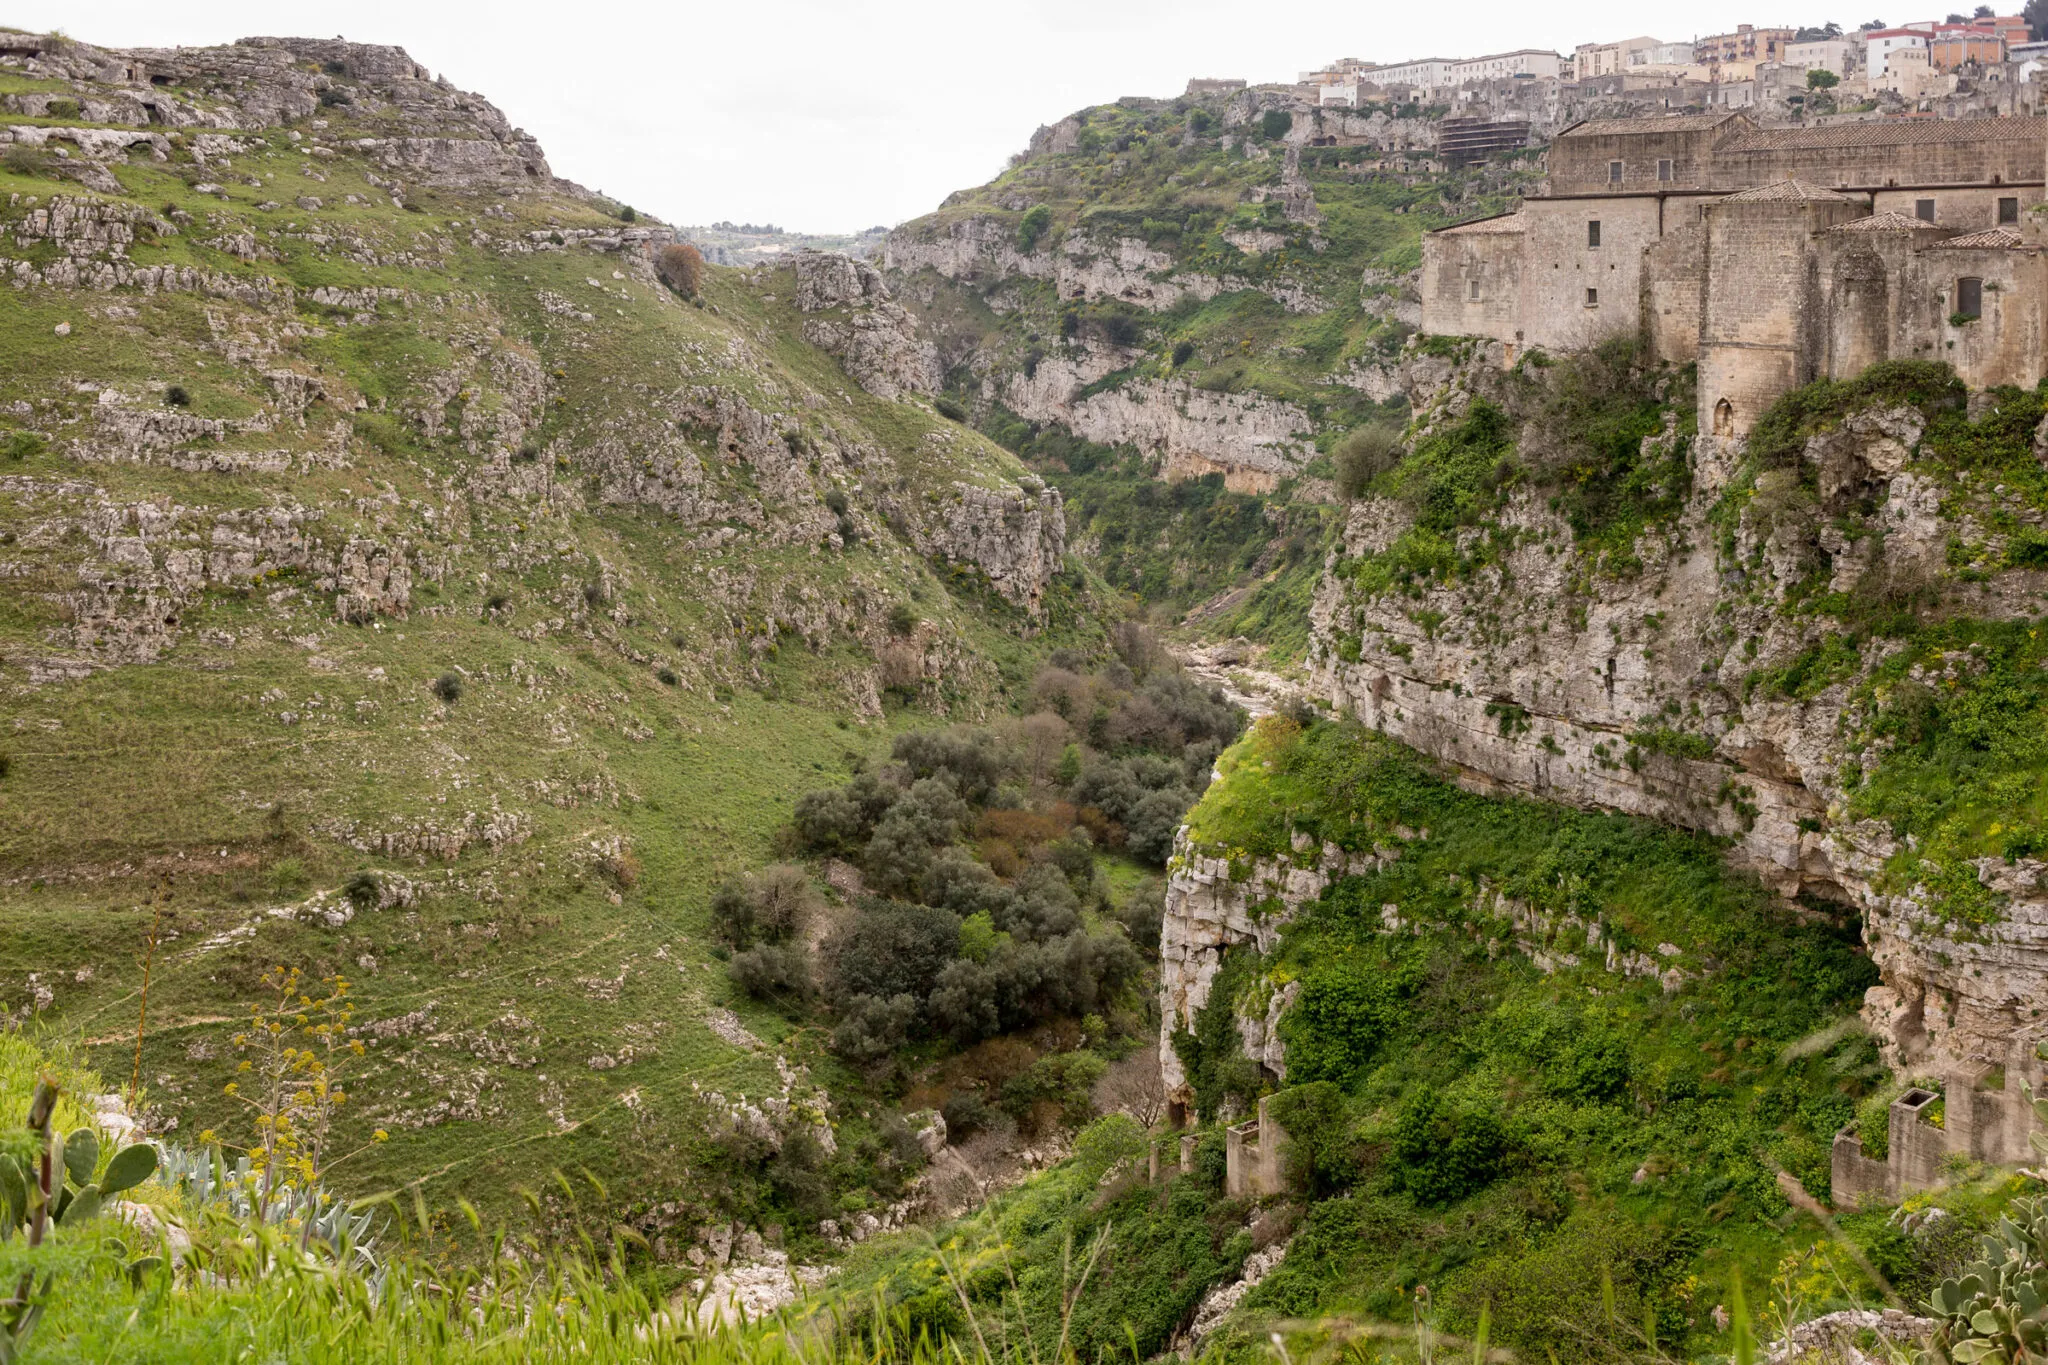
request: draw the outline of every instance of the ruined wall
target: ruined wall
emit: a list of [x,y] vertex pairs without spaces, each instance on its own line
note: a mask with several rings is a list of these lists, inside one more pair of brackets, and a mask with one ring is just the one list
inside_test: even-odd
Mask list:
[[[2048,255],[2039,248],[1962,245],[1976,238],[1961,238],[1918,254],[1908,275],[1906,320],[1912,331],[1908,348],[1901,353],[1942,357],[1973,389],[2007,385],[2031,388],[2042,379],[2048,365]],[[1966,277],[1980,281],[1982,314],[1974,321],[1951,323],[1950,316],[1958,307],[1958,281]]]

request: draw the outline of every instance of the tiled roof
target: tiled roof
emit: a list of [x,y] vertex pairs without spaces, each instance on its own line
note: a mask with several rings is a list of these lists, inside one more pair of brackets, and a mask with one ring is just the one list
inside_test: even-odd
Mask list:
[[1886,211],[1837,225],[1827,230],[1835,233],[1931,230],[1939,230],[1935,224],[1895,211]]
[[1761,186],[1732,195],[1725,201],[1734,203],[1757,202],[1852,202],[1844,196],[1827,189],[1794,179],[1789,179]]
[[1439,230],[1439,234],[1481,235],[1500,234],[1522,234],[1525,230],[1525,223],[1519,212],[1511,212],[1458,224]]
[[1970,248],[2013,249],[2023,245],[2022,233],[2014,227],[2002,226],[1956,237],[1934,244],[1938,248]]
[[1585,120],[1566,129],[1557,135],[1558,140],[1581,136],[1588,137],[1654,133],[1688,132],[1714,129],[1731,119],[1741,117],[1733,112],[1723,112],[1635,118]]
[[2046,121],[2039,118],[2009,116],[1978,119],[1886,119],[1811,127],[1749,130],[1739,134],[1717,150],[1733,152],[1951,143],[2043,140]]

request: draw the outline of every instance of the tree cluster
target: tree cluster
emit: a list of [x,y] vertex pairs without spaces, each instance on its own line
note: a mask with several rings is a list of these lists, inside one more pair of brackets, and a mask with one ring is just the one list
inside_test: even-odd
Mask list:
[[803,867],[777,866],[719,890],[713,902],[714,931],[729,949],[734,982],[756,996],[795,1002],[818,997],[832,1016],[834,1048],[854,1062],[878,1065],[915,1040],[944,1039],[962,1047],[1037,1024],[1104,1013],[1130,994],[1157,946],[1164,885],[1150,879],[1118,905],[1095,869],[1098,849],[1120,849],[1143,861],[1163,865],[1180,822],[1206,782],[1216,756],[1242,727],[1242,711],[1183,672],[1144,629],[1128,626],[1115,633],[1116,656],[1098,666],[1058,653],[1033,681],[1029,714],[1000,724],[914,731],[896,738],[888,762],[797,801],[790,834],[803,853],[855,864],[863,891],[810,952],[804,941],[825,905]]

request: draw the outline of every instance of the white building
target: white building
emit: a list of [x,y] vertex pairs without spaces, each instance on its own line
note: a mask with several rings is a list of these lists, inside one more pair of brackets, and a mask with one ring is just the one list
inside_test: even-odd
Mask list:
[[1655,49],[1664,45],[1654,37],[1641,36],[1602,44],[1593,43],[1577,45],[1574,54],[1575,79],[1584,80],[1600,76],[1619,74],[1635,63],[1634,54]]
[[1847,38],[1788,44],[1783,59],[1785,65],[1808,70],[1826,70],[1841,78],[1849,74],[1851,46]]
[[1657,43],[1653,46],[1633,49],[1628,53],[1628,64],[1631,69],[1647,66],[1658,67],[1687,67],[1694,63],[1694,45],[1689,42]]
[[1458,85],[1493,79],[1524,77],[1553,79],[1559,76],[1563,60],[1555,51],[1525,49],[1452,62],[1447,75],[1451,84]]
[[1373,68],[1360,74],[1361,79],[1380,86],[1413,86],[1426,91],[1436,91],[1487,80],[1518,77],[1555,78],[1561,73],[1562,59],[1553,51],[1524,49],[1466,59],[1429,58]]
[[1870,31],[1863,35],[1866,50],[1865,69],[1873,83],[1888,72],[1891,53],[1907,49],[1926,50],[1933,25],[1929,24]]

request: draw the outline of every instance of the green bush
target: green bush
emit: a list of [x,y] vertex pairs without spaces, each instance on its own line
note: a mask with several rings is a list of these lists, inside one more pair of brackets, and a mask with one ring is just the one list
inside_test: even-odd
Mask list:
[[1258,126],[1259,135],[1268,141],[1282,139],[1293,127],[1293,118],[1291,113],[1285,110],[1269,109],[1262,114]]
[[16,463],[41,454],[48,449],[48,441],[38,433],[24,430],[14,430],[0,438],[0,456]]
[[1369,423],[1347,435],[1332,452],[1335,483],[1339,496],[1348,501],[1357,499],[1367,486],[1397,465],[1402,455],[1398,429],[1387,423]]
[[1500,1176],[1506,1152],[1506,1135],[1498,1117],[1487,1109],[1447,1104],[1435,1090],[1418,1086],[1404,1102],[1391,1130],[1391,1154],[1399,1165],[1398,1180],[1423,1204],[1442,1204],[1461,1199],[1489,1185]]
[[1052,214],[1050,207],[1044,204],[1037,204],[1026,210],[1018,221],[1017,238],[1019,250],[1026,253],[1032,252],[1051,226]]

